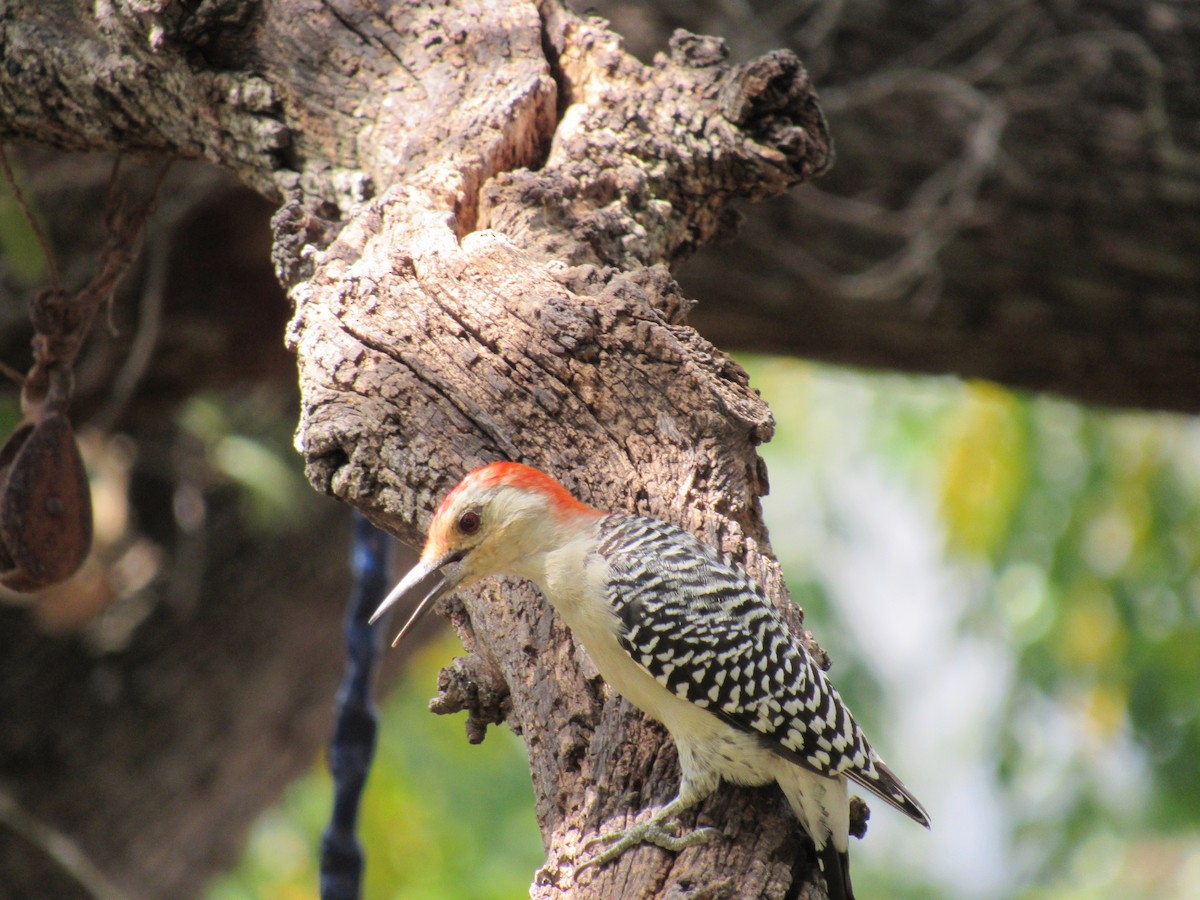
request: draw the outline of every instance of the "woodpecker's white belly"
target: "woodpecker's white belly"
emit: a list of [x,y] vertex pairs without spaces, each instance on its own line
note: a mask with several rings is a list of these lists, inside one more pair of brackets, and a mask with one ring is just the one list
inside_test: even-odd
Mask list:
[[[773,780],[773,765],[776,755],[763,747],[757,737],[733,727],[706,710],[665,690],[646,670],[636,664],[615,638],[612,624],[605,623],[595,628],[587,620],[571,622],[571,616],[564,614],[564,618],[595,663],[608,684],[618,693],[653,718],[663,723],[676,741],[685,772],[701,783],[721,778],[740,784],[757,785]],[[715,788],[713,784],[704,784],[706,791]]]

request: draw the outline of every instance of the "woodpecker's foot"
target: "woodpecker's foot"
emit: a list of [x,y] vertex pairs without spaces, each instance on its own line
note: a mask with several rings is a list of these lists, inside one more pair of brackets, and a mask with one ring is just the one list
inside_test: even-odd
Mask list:
[[663,826],[661,816],[654,816],[647,821],[611,835],[602,835],[588,841],[580,851],[585,854],[598,844],[611,844],[613,845],[577,866],[575,870],[576,876],[586,868],[603,866],[617,858],[630,848],[643,843],[650,843],[673,852],[678,852],[688,847],[708,842],[720,836],[721,832],[717,828],[701,827],[682,835],[676,835]]

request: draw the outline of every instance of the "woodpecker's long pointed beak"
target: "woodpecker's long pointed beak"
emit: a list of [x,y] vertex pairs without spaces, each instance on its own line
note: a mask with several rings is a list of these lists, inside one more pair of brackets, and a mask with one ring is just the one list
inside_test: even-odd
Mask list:
[[416,607],[392,643],[392,647],[396,646],[414,624],[441,598],[458,586],[462,578],[461,563],[452,557],[430,564],[418,562],[390,592],[370,618],[368,624],[373,624],[391,607],[432,574],[437,573],[442,577]]

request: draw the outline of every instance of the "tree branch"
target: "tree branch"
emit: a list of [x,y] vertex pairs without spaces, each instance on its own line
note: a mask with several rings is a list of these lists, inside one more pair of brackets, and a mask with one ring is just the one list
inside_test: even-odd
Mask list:
[[[1134,0],[1062,9],[1044,0],[1006,0],[994,3],[889,2],[866,9],[828,1],[754,16],[747,7],[700,0],[690,4],[639,4],[638,50],[648,52],[676,27],[729,35],[738,53],[748,56],[784,45],[799,49],[814,74],[837,141],[839,162],[828,179],[751,212],[738,238],[720,251],[701,255],[679,271],[680,283],[701,300],[692,324],[723,347],[785,353],[850,365],[985,378],[1020,388],[1056,392],[1085,402],[1197,412],[1200,406],[1200,217],[1196,215],[1200,190],[1200,69],[1195,63],[1200,14],[1177,4],[1148,9]],[[619,0],[603,0],[600,11],[618,18],[631,6]]]

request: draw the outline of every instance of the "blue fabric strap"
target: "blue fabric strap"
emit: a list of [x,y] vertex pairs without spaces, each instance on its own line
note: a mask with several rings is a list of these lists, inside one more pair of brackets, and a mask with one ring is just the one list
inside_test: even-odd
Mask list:
[[334,783],[334,800],[330,821],[322,837],[320,869],[320,893],[322,900],[357,900],[361,897],[364,856],[356,832],[359,804],[374,750],[377,725],[371,694],[373,668],[380,649],[380,636],[385,629],[368,627],[367,620],[388,588],[388,561],[391,538],[371,525],[363,515],[355,513],[352,563],[354,586],[343,628],[347,647],[346,665],[337,699],[337,720],[329,749],[328,760]]

